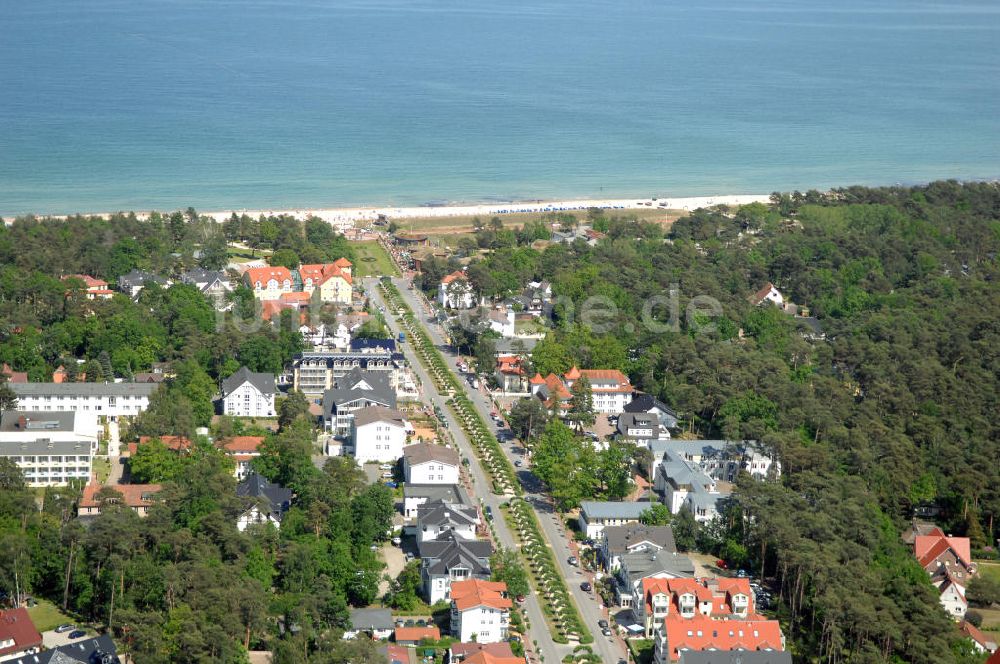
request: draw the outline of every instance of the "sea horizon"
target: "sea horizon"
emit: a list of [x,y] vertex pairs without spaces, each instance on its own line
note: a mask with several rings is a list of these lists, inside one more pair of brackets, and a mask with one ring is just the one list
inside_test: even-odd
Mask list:
[[55,0],[0,5],[6,36],[0,44],[0,75],[6,95],[0,109],[0,212],[3,216],[121,210],[313,209],[420,205],[425,202],[688,196],[918,183],[939,179],[986,180],[1000,179],[1000,72],[994,44],[1000,43],[1000,7],[983,0],[960,0],[947,6],[926,0],[888,0],[875,8],[860,0],[819,7],[787,0],[709,0],[696,6],[673,0],[614,5],[597,0],[505,3],[399,0],[306,3],[290,0],[248,0],[238,5],[201,0],[101,0],[75,5]]

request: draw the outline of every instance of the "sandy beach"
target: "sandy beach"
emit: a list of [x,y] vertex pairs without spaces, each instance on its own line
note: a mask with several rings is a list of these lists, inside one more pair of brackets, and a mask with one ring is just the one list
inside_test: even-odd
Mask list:
[[720,204],[731,205],[740,205],[758,201],[767,203],[769,195],[746,194],[658,199],[594,199],[498,203],[482,204],[400,207],[309,209],[256,209],[236,210],[202,213],[221,221],[227,218],[234,212],[255,217],[262,215],[287,214],[302,218],[310,215],[334,223],[375,220],[382,216],[391,220],[436,217],[442,218],[473,215],[489,216],[519,213],[583,210],[593,207],[622,210],[658,208],[687,211]]
[[[441,218],[477,215],[487,217],[516,213],[538,213],[585,210],[592,207],[615,210],[643,209],[690,210],[717,205],[741,205],[753,202],[766,202],[770,199],[768,194],[739,194],[710,196],[667,198],[589,199],[471,204],[449,204],[437,206],[383,207],[267,209],[240,209],[213,211],[198,211],[202,215],[211,217],[220,223],[234,214],[244,214],[254,217],[276,215],[289,215],[303,219],[310,216],[319,218],[338,226],[353,226],[354,222],[375,220],[381,217],[398,220],[421,218]],[[108,217],[110,212],[84,213],[85,216],[97,216]],[[147,218],[150,212],[137,212],[138,218]],[[14,218],[7,217],[2,219],[9,224]],[[65,218],[65,215],[53,215],[53,218]]]

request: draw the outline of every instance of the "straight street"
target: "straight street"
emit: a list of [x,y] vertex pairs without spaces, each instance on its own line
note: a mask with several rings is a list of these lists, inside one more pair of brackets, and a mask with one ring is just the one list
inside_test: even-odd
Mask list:
[[[595,641],[592,646],[604,662],[614,663],[626,657],[626,650],[623,642],[615,636],[603,637],[597,623],[601,618],[611,620],[597,593],[587,593],[580,588],[581,582],[593,579],[566,561],[575,553],[571,551],[566,531],[561,522],[560,516],[543,490],[542,482],[526,467],[518,468],[518,476],[525,493],[525,498],[535,510],[545,536],[552,548],[561,572],[572,594],[587,629],[593,633]],[[409,280],[395,277],[394,283],[434,343],[442,353],[450,369],[462,376],[457,366],[459,359],[444,342],[443,332],[437,324],[427,322],[431,313],[416,292],[409,289]],[[489,415],[494,408],[488,399],[480,390],[471,388],[467,381],[462,380],[463,389],[495,434],[498,427]],[[512,444],[502,444],[505,453],[513,462],[521,457]],[[489,487],[484,479],[476,479],[478,486]]]
[[[423,365],[413,351],[411,343],[403,343],[401,349],[410,365],[421,381],[425,403],[439,406],[444,413],[451,433],[462,456],[469,459],[468,469],[478,498],[482,500],[483,507],[489,506],[494,516],[494,525],[500,545],[509,549],[518,549],[515,538],[508,526],[503,511],[499,508],[504,499],[491,493],[491,484],[465,434]],[[569,646],[558,645],[553,642],[538,600],[534,594],[529,594],[525,602],[521,607],[531,625],[526,635],[528,644],[539,643],[536,651],[541,653],[547,662],[556,662],[572,651]],[[384,307],[386,321],[395,335],[403,329],[386,303],[378,286],[378,279],[368,277],[365,281],[365,289],[372,301]],[[415,312],[421,310],[410,303]],[[405,291],[405,284],[399,289]]]

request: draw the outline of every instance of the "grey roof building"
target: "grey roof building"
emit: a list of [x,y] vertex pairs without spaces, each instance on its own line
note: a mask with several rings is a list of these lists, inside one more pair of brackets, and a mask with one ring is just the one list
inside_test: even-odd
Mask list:
[[116,647],[112,639],[108,634],[99,636],[83,638],[68,644],[48,649],[38,653],[8,660],[8,664],[120,664],[120,659],[117,654]]
[[404,450],[404,457],[409,464],[418,464],[428,462],[439,462],[457,466],[460,462],[458,450],[433,443],[421,443],[407,446]]
[[538,339],[532,338],[501,338],[495,340],[496,355],[503,355],[516,354],[522,352],[530,354],[530,353],[538,343]]
[[279,523],[290,506],[293,494],[291,490],[269,481],[254,471],[249,474],[244,480],[237,485],[236,490],[237,496],[258,499],[264,517]]
[[77,415],[75,411],[51,411],[42,413],[23,411],[4,411],[0,416],[0,432],[10,433],[17,432],[70,432],[74,431]]
[[416,517],[420,506],[429,502],[443,502],[454,504],[471,505],[472,503],[468,495],[462,487],[458,485],[430,484],[425,485],[417,484],[405,484],[403,488],[404,500],[404,518],[409,519]]
[[693,562],[687,556],[674,552],[664,550],[648,551],[628,553],[621,556],[621,563],[615,574],[615,590],[620,606],[625,607],[631,606],[634,596],[634,591],[643,578],[651,576],[660,576],[668,578],[693,578],[695,574],[695,568]]
[[677,427],[678,417],[675,411],[661,401],[647,393],[635,393],[632,399],[624,408],[625,413],[648,413],[658,415],[663,426],[669,429],[673,429]]
[[359,631],[372,631],[393,630],[395,626],[390,609],[370,608],[352,608],[349,612],[350,621],[354,630]]
[[118,290],[129,295],[131,297],[135,297],[146,285],[155,284],[162,286],[166,286],[170,284],[169,280],[161,276],[148,272],[136,269],[134,269],[129,272],[118,277],[117,282]]
[[605,527],[638,522],[641,514],[651,507],[650,502],[600,501],[582,501],[579,518],[580,530],[586,533],[588,537],[595,538],[600,537]]
[[617,433],[620,437],[636,440],[653,440],[670,437],[666,427],[662,425],[660,417],[656,413],[640,412],[623,412],[619,417],[616,429]]
[[79,397],[102,396],[124,397],[128,396],[149,397],[157,388],[157,384],[128,382],[97,383],[75,382],[68,383],[10,383],[11,388],[19,398],[44,397]]
[[459,538],[452,532],[448,532],[439,539],[419,542],[419,555],[421,559],[421,574],[426,598],[430,604],[449,598],[450,586],[451,581],[464,580],[477,578],[485,580],[490,578],[489,559],[493,552],[492,546],[488,541],[466,540]]
[[429,501],[418,507],[417,513],[417,536],[418,542],[440,539],[448,533],[453,533],[463,539],[470,540],[475,538],[476,528],[480,522],[478,511],[475,507],[458,503],[451,503],[443,501]]
[[647,526],[640,523],[621,526],[609,526],[604,529],[604,540],[601,547],[602,562],[606,571],[611,572],[620,565],[621,557],[628,554],[663,550],[674,554],[677,550],[671,526]]
[[276,393],[275,378],[274,374],[251,372],[246,366],[242,366],[241,368],[227,378],[223,380],[221,385],[223,397],[227,396],[244,384],[248,382],[263,394],[268,394],[272,395]]
[[354,411],[371,406],[381,406],[391,409],[396,407],[396,393],[391,384],[391,378],[387,372],[370,372],[355,367],[335,380],[334,387],[324,392],[322,405],[324,421],[327,428],[339,434],[345,434],[350,428]]

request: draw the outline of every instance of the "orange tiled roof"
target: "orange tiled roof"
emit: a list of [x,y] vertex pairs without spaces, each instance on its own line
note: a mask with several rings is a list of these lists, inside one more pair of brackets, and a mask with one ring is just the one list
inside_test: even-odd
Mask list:
[[290,292],[286,293],[282,293],[279,297],[279,301],[283,303],[294,304],[300,304],[304,303],[308,304],[311,298],[311,294],[304,292]]
[[79,274],[74,274],[62,277],[63,280],[74,278],[82,280],[89,291],[98,290],[107,290],[108,282],[93,277],[89,275]]
[[349,259],[343,257],[335,260],[333,264],[334,265],[340,268],[352,268],[353,264]]
[[440,629],[436,626],[431,626],[421,627],[397,627],[395,630],[395,638],[397,642],[408,641],[419,641],[425,638],[435,640],[440,639]]
[[266,439],[262,436],[237,436],[221,440],[221,447],[228,453],[248,453],[257,452],[260,445]]
[[760,304],[770,292],[773,289],[777,290],[774,285],[770,281],[754,294],[751,300],[753,304]]
[[467,279],[467,275],[463,272],[459,270],[452,273],[442,278],[442,284],[449,284],[458,279]]
[[518,356],[508,355],[498,357],[497,364],[498,369],[501,373],[515,375],[523,375],[524,371],[520,364],[520,359]]
[[564,376],[566,380],[576,380],[580,378],[581,374],[580,370],[579,370],[575,364]]
[[498,609],[510,609],[513,602],[505,596],[507,589],[506,583],[500,582],[490,582],[477,579],[452,582],[451,593],[452,601],[458,610],[463,611],[480,606],[486,606]]
[[530,380],[530,384],[538,385],[545,384],[545,380],[540,373],[536,373]]
[[914,542],[914,555],[925,568],[939,556],[950,548],[967,567],[971,562],[971,549],[969,537],[950,537],[937,533],[929,535],[917,535]]
[[249,268],[244,272],[244,276],[248,279],[251,284],[259,282],[263,285],[267,283],[270,279],[274,279],[280,282],[287,280],[291,283],[291,274],[287,267],[280,266],[263,267]]
[[526,659],[513,656],[507,656],[495,655],[485,651],[481,651],[467,657],[462,661],[466,664],[523,664]]
[[[172,435],[157,436],[168,449],[175,451],[181,451],[190,449],[192,445],[191,441],[185,437]],[[140,436],[139,441],[139,445],[145,444],[157,437],[147,436]]]
[[678,616],[669,616],[663,621],[670,650],[669,656],[672,661],[679,659],[679,651],[685,649],[700,651],[713,649],[722,651],[741,649],[753,651],[769,649],[779,651],[784,650],[780,625],[776,620],[751,621],[747,620],[715,620],[702,616],[691,618],[685,618]]
[[8,383],[28,383],[28,377],[27,372],[15,372],[8,364],[4,363],[0,368],[0,372],[8,376]]
[[[118,484],[110,487],[122,494],[124,504],[133,508],[146,507],[152,504],[151,496],[159,492],[163,486],[159,484]],[[105,486],[92,481],[85,486],[79,504],[80,508],[95,508],[99,506],[96,494]]]

